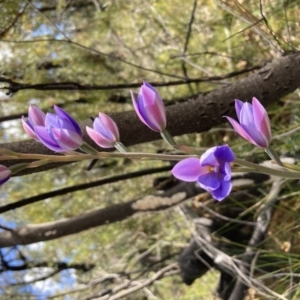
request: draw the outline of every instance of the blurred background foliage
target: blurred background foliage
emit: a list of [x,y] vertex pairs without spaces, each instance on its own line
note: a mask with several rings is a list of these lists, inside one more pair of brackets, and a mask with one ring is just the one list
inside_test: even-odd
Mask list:
[[[149,82],[168,82],[172,80],[218,76],[258,65],[263,65],[285,52],[298,50],[300,45],[300,9],[298,0],[188,0],[184,1],[174,0],[111,0],[103,1],[67,0],[29,1],[5,0],[0,2],[1,13],[0,26],[0,75],[17,82],[29,84],[71,82],[87,85],[101,85]],[[52,296],[56,299],[80,299],[87,294],[87,290],[80,291],[91,280],[107,273],[138,272],[140,267],[136,259],[143,249],[153,248],[152,254],[159,257],[164,250],[170,254],[170,262],[176,261],[176,255],[189,240],[192,225],[187,223],[178,208],[149,215],[137,216],[125,221],[105,226],[49,242],[20,247],[29,258],[35,261],[41,260],[92,263],[97,264],[93,270],[85,273],[68,271],[54,275],[47,290],[47,281],[23,285],[13,284],[28,281],[36,276],[30,271],[1,273],[0,292],[2,299],[45,299]],[[120,182],[52,198],[5,213],[0,218],[3,225],[12,226],[48,222],[78,215],[85,211],[135,199],[154,192],[152,185],[154,176],[148,176]],[[118,89],[75,91],[23,89],[7,97],[6,83],[1,83],[1,117],[26,112],[29,104],[34,104],[48,112],[54,104],[60,104],[76,119],[81,120],[96,116],[100,110],[107,113],[132,110],[129,89]],[[164,165],[162,162],[132,162],[109,159],[106,164],[99,162],[91,171],[87,171],[88,162],[77,163],[43,173],[14,178],[1,189],[1,205],[44,192],[95,180],[104,177]],[[157,281],[148,291],[141,291],[126,299],[147,299],[144,293],[153,293],[159,299],[217,299],[214,294],[218,273],[211,271],[190,287],[186,287],[177,275]],[[270,229],[270,251],[280,257],[289,252],[283,247],[298,237],[298,232],[290,230],[292,215],[294,222],[299,222],[298,197],[294,187],[288,186],[278,209],[279,222],[274,222]],[[254,161],[267,159],[263,151],[238,138],[228,125],[203,133],[197,133],[175,138],[182,143],[195,146],[208,147],[228,141],[238,155]],[[300,98],[295,92],[268,109],[273,125],[273,135],[285,133],[299,125],[298,107]],[[166,103],[200,93],[205,93],[237,80],[240,76],[234,78],[197,83],[160,87],[159,92]],[[296,131],[291,135],[274,139],[274,146],[281,154],[298,156],[300,135]],[[19,120],[0,123],[2,141],[8,142],[26,139]],[[133,146],[129,150],[154,152],[167,147],[161,142]],[[295,251],[291,267],[299,264],[299,251]],[[289,288],[284,281],[280,293]],[[96,289],[92,286],[88,291],[88,295]]]

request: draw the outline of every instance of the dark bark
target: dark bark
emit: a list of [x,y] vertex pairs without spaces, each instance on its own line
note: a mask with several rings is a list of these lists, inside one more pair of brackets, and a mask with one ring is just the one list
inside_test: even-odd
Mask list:
[[[251,101],[253,96],[257,97],[261,101],[264,106],[266,106],[277,101],[282,97],[292,92],[300,86],[300,53],[296,53],[274,59],[274,61],[268,64],[263,68],[244,79],[239,80],[235,83],[215,90],[204,95],[200,95],[195,99],[167,107],[166,110],[168,123],[167,128],[174,137],[182,134],[205,131],[215,126],[225,122],[224,115],[234,116],[234,99],[238,98],[244,101]],[[121,139],[125,146],[129,146],[156,140],[160,138],[159,134],[150,130],[143,124],[138,119],[134,112],[130,111],[111,115],[120,128]],[[3,144],[0,146],[13,151],[27,153],[41,153],[48,154],[53,153],[42,145],[32,140],[20,142]],[[63,165],[60,163],[51,163],[35,169],[26,169],[18,174],[26,174],[34,172],[47,170]],[[84,131],[84,140],[90,144],[96,146]],[[19,161],[12,160],[3,162],[4,165],[10,166],[19,162]],[[86,125],[91,126],[91,120],[81,122],[83,130]]]
[[22,199],[18,201],[1,206],[0,207],[0,214],[8,211],[28,205],[45,199],[54,197],[78,191],[100,186],[106,184],[120,181],[139,177],[151,174],[170,170],[173,166],[164,166],[164,167],[152,169],[148,169],[130,173],[123,174],[105,178],[91,182],[86,183],[82,184],[77,184],[73,186],[67,187],[61,189],[39,194],[38,195]]
[[188,183],[180,182],[179,184],[161,195],[153,196],[147,196],[141,199],[134,200],[127,202],[118,204],[84,213],[78,216],[47,223],[28,225],[11,230],[0,232],[0,248],[18,245],[25,245],[41,241],[45,241],[59,238],[68,235],[73,234],[92,228],[123,220],[138,213],[152,212],[166,209],[178,204],[187,199],[194,196],[203,191],[199,186],[194,183]]

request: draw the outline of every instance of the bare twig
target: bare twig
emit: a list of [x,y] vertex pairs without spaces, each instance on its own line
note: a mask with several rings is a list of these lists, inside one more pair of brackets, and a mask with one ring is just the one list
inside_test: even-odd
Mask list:
[[[141,86],[141,83],[110,84],[104,85],[95,85],[83,84],[76,82],[66,82],[44,83],[31,84],[29,83],[20,83],[5,77],[0,77],[0,82],[8,83],[8,86],[2,88],[14,93],[23,90],[33,89],[36,90],[79,90],[83,91],[100,90],[111,90],[122,89],[137,88]],[[222,80],[244,74],[261,68],[261,65],[257,65],[241,70],[228,73],[221,76],[211,76],[199,78],[194,78],[165,82],[151,82],[152,85],[157,87],[170,86],[183,85],[189,83],[194,83],[215,81]]]
[[116,300],[131,294],[152,284],[157,280],[163,277],[175,275],[179,273],[178,267],[177,263],[173,263],[157,272],[150,278],[141,282],[137,283],[136,284],[136,285],[121,292],[112,296],[108,295],[99,298],[95,298],[95,300],[105,300],[107,299],[112,300]]
[[[264,239],[271,219],[275,204],[278,200],[278,195],[281,189],[281,186],[283,182],[282,180],[276,180],[273,184],[271,189],[265,200],[265,203],[258,216],[256,223],[257,223],[242,259],[239,268],[241,273],[246,277],[249,272],[249,266],[255,255],[257,251],[255,249]],[[229,300],[241,300],[244,298],[246,290],[250,287],[239,274],[238,278]]]

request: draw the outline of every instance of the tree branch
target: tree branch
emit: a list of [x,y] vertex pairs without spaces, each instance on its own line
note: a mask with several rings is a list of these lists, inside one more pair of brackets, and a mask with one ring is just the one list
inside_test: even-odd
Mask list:
[[[45,91],[46,90],[79,90],[83,91],[100,90],[113,90],[120,89],[137,88],[141,86],[141,83],[110,84],[104,85],[95,85],[83,84],[76,82],[66,82],[44,83],[39,83],[35,84],[25,83],[18,82],[8,78],[0,76],[0,82],[7,83],[9,86],[2,89],[8,89],[10,93],[15,93],[21,90],[25,90],[32,89]],[[198,78],[193,78],[189,79],[179,80],[164,82],[151,82],[151,84],[157,87],[171,86],[182,85],[189,83],[195,83],[215,81],[230,78],[250,72],[261,68],[261,65],[254,65],[256,66],[249,67],[242,70],[232,72],[219,76],[213,76]]]
[[143,198],[123,203],[121,203],[104,208],[93,210],[74,217],[64,219],[57,221],[33,225],[28,225],[17,228],[11,231],[4,231],[0,232],[0,248],[18,245],[25,245],[41,241],[51,240],[68,235],[73,234],[95,227],[109,224],[114,222],[121,221],[135,214],[140,213],[151,212],[166,209],[178,204],[185,200],[203,192],[201,188],[193,183],[188,183],[180,182],[179,184],[167,191],[163,195],[157,196],[147,196]]
[[[18,208],[40,201],[49,198],[58,196],[77,191],[100,186],[106,184],[120,181],[140,177],[146,175],[167,171],[168,171],[173,167],[169,165],[159,168],[147,169],[129,173],[118,175],[100,179],[95,181],[82,184],[77,184],[70,187],[66,187],[61,189],[39,194],[35,196],[29,197],[6,205],[0,206],[0,213],[2,213]],[[0,228],[5,226],[0,226]]]

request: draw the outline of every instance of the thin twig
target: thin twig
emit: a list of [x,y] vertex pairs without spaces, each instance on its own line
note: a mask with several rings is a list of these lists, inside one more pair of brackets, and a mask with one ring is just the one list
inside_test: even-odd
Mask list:
[[[239,268],[241,273],[245,275],[249,274],[249,266],[254,258],[256,253],[255,249],[264,239],[272,216],[275,204],[278,200],[278,195],[281,189],[282,179],[274,181],[274,182],[269,193],[265,199],[265,203],[259,214],[257,218],[257,224],[252,234],[252,236],[249,242],[240,264]],[[244,298],[246,290],[250,287],[239,274],[238,278],[229,300],[241,300]]]

